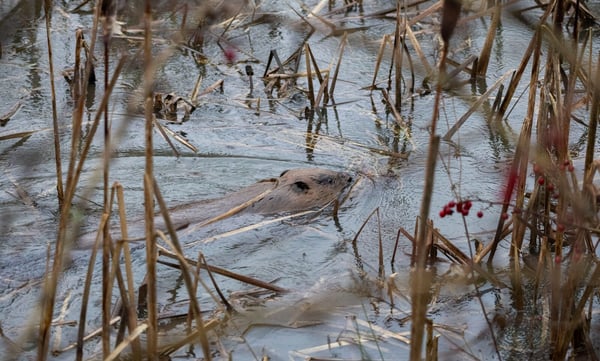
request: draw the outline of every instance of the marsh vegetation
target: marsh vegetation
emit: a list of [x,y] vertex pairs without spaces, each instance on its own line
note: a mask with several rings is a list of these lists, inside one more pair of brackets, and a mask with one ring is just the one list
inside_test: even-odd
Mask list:
[[[597,129],[600,106],[600,77],[596,9],[581,1],[316,1],[64,1],[20,0],[0,3],[0,165],[2,169],[0,279],[0,352],[8,359],[190,359],[273,360],[598,359],[598,309],[600,271],[597,255],[600,156]],[[265,215],[239,212],[253,200],[232,204],[208,202],[292,168],[318,167],[353,176],[349,190],[326,206]],[[175,210],[191,205],[190,214],[202,221],[179,230]]]

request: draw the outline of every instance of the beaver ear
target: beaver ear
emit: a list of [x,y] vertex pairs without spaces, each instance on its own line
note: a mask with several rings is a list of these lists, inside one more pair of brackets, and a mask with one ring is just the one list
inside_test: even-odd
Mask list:
[[286,170],[282,172],[279,176],[280,177],[281,177],[289,171],[290,170]]
[[295,191],[300,192],[305,192],[309,190],[310,188],[310,186],[306,183],[302,181],[297,181],[292,184],[292,185]]

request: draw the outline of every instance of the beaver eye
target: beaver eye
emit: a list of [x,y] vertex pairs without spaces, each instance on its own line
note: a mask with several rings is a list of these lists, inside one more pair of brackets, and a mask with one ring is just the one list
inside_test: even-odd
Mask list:
[[316,180],[316,182],[320,184],[333,184],[334,182],[334,178],[328,176],[324,176]]
[[298,181],[293,184],[297,189],[297,191],[306,191],[310,189],[309,185],[307,183],[300,181]]

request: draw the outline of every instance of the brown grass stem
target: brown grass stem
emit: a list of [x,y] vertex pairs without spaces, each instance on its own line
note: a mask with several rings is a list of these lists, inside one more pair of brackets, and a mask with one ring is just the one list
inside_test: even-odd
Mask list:
[[493,5],[494,9],[492,13],[492,18],[488,28],[488,32],[477,62],[477,68],[475,73],[480,76],[485,76],[488,66],[491,54],[491,51],[497,30],[499,25],[502,12],[502,7],[499,0]]
[[[286,293],[290,292],[289,290],[272,284],[267,282],[261,281],[254,278],[239,274],[217,266],[207,264],[199,263],[195,261],[188,258],[185,258],[187,264],[192,265],[190,266],[198,267],[209,270],[211,272],[245,283],[279,293]],[[167,258],[177,259],[177,256],[172,252],[164,248],[159,246],[159,255],[169,257]]]
[[[310,49],[308,43],[304,43],[304,48],[306,68],[308,88],[308,93],[307,95],[309,99],[311,109],[314,109],[315,105],[314,87],[312,77],[310,53]],[[318,71],[318,67],[316,70]]]
[[[592,171],[592,165],[594,160],[596,145],[596,139],[598,122],[598,118],[600,115],[600,56],[597,61],[593,84],[591,88],[591,96],[592,98],[590,112],[590,118],[588,128],[588,132],[584,168],[587,175]],[[584,181],[584,185],[590,186],[593,178],[594,177],[585,177]]]
[[334,97],[334,93],[337,80],[339,72],[341,66],[341,62],[343,57],[344,51],[347,41],[347,32],[344,32],[344,34],[340,42],[340,47],[338,53],[336,67],[335,67],[333,76],[331,80],[331,85],[329,91],[329,98],[333,99]]
[[439,136],[433,135],[433,128],[429,146],[425,175],[425,182],[420,212],[420,223],[418,228],[418,232],[416,246],[416,268],[413,272],[413,278],[411,281],[411,299],[412,311],[411,336],[410,359],[414,361],[421,360],[421,353],[426,316],[428,294],[429,292],[430,278],[426,269],[427,245],[427,221],[429,214],[433,189],[436,160],[439,149]]
[[104,213],[101,218],[97,235],[90,257],[84,283],[84,287],[80,305],[81,305],[80,314],[78,326],[79,324],[77,340],[76,359],[79,361],[83,359],[83,345],[85,334],[85,329],[89,297],[91,289],[91,285],[97,253],[99,247],[102,239],[102,230],[105,229],[105,225],[108,221],[108,214]]
[[371,91],[375,89],[376,88],[377,78],[378,73],[380,68],[386,46],[389,41],[390,36],[389,34],[385,34],[382,39],[381,42],[376,59],[375,67],[374,69],[372,82],[370,87]]
[[203,350],[204,358],[209,361],[211,360],[211,354],[208,340],[201,315],[200,307],[197,301],[194,291],[196,288],[189,274],[194,272],[187,267],[187,263],[183,255],[183,251],[173,224],[172,224],[168,209],[155,179],[152,178],[153,183],[152,188],[155,193],[155,197],[170,236],[170,243],[177,258],[181,266],[181,273],[189,295],[193,316],[196,322],[196,326],[198,329],[199,340]]
[[468,111],[458,120],[455,123],[446,133],[443,137],[443,141],[449,141],[460,128],[466,121],[484,102],[488,100],[491,95],[502,83],[510,74],[514,74],[513,73],[512,69],[503,75],[491,86],[487,89],[485,93],[480,96],[470,107]]
[[[68,225],[70,217],[70,205],[74,195],[75,185],[72,178],[83,113],[84,100],[85,96],[81,96],[77,101],[77,105],[73,113],[73,130],[71,148],[71,159],[69,166],[65,199],[61,210],[54,255],[51,271],[47,274],[42,290],[41,303],[41,310],[37,354],[37,361],[46,361],[50,335],[50,330],[53,312],[55,303],[58,280],[63,269],[65,253],[65,246]],[[86,63],[84,83],[87,84],[92,67],[92,57],[89,56]],[[96,7],[93,23],[96,30],[98,21],[98,7]],[[96,31],[92,32],[91,48],[94,48],[96,37]],[[87,91],[84,86],[83,92]]]
[[153,188],[153,127],[154,120],[152,94],[152,86],[154,76],[152,46],[152,13],[151,0],[146,0],[144,8],[144,67],[143,90],[145,104],[145,151],[144,196],[146,251],[147,303],[147,322],[148,326],[147,335],[147,346],[148,360],[153,361],[158,361],[157,348],[158,324],[156,269],[157,252],[156,247],[154,219],[154,196],[155,192]]
[[62,203],[64,199],[62,168],[59,127],[58,121],[56,97],[54,77],[54,68],[52,50],[52,43],[50,34],[51,32],[51,18],[52,0],[44,0],[44,7],[46,31],[49,67],[51,94],[52,116],[53,128],[54,146],[56,170],[57,192],[59,211],[62,207]]
[[[541,42],[538,41],[533,51],[533,55],[531,67],[531,76],[529,86],[529,91],[527,111],[521,130],[516,152],[515,162],[519,162],[517,174],[526,175],[529,163],[529,153],[533,124],[534,114],[536,107],[537,86],[539,73],[539,64],[541,52]],[[515,252],[520,252],[526,228],[526,223],[518,215],[513,215],[513,223],[512,242]],[[515,205],[516,209],[523,209],[525,200],[526,177],[522,176],[517,179]]]
[[[138,326],[136,310],[134,306],[136,298],[135,294],[134,279],[131,254],[129,246],[127,242],[117,242],[114,259],[120,259],[121,251],[124,257],[125,271],[127,285],[126,286],[127,294],[122,294],[122,298],[127,298],[128,302],[123,304],[126,314],[126,320],[130,334],[131,335]],[[128,239],[128,234],[127,219],[125,211],[125,203],[123,187],[120,183],[116,183],[112,186],[116,191],[117,202],[118,206],[121,235],[122,239]],[[132,345],[133,359],[137,361],[141,352],[141,347],[138,337],[131,342]]]
[[404,56],[403,47],[406,36],[406,29],[405,22],[402,20],[402,33],[401,29],[401,7],[397,6],[396,22],[395,26],[393,56],[393,66],[395,70],[394,83],[395,100],[393,104],[389,104],[390,107],[399,110],[400,112],[402,103],[402,92],[401,88],[402,82],[402,68]]

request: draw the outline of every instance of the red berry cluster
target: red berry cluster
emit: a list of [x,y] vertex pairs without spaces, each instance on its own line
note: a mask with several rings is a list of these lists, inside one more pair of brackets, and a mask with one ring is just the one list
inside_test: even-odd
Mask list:
[[566,160],[562,163],[564,164],[559,165],[559,169],[562,171],[566,170],[565,169],[569,171],[569,172],[573,172],[574,170],[574,166],[571,162],[570,160]]
[[[439,216],[443,218],[443,217],[452,215],[454,213],[454,209],[456,209],[456,212],[462,214],[463,216],[467,216],[472,206],[472,201],[468,200],[457,202],[451,201],[446,204],[439,213]],[[479,211],[477,215],[480,219],[483,215],[483,212]]]

